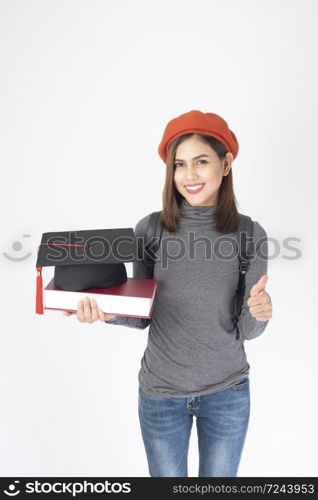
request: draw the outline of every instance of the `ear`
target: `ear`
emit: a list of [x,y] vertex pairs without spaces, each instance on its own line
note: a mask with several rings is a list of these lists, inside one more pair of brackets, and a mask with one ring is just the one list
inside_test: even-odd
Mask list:
[[233,160],[233,154],[229,152],[227,152],[224,161],[223,159],[223,164],[224,172],[223,176],[227,176],[229,173],[231,168],[231,164]]

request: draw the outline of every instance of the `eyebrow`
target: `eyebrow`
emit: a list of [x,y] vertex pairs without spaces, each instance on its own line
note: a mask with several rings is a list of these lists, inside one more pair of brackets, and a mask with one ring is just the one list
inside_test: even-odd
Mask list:
[[[193,160],[197,159],[201,157],[205,157],[209,158],[209,156],[205,154],[200,154],[202,155],[199,155],[191,159]],[[175,161],[185,161],[180,159],[179,159],[175,158]]]

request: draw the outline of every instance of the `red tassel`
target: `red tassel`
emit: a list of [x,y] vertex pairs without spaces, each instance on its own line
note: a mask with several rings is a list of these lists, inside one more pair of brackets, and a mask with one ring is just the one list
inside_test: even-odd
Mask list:
[[36,267],[37,271],[36,292],[36,314],[44,314],[43,305],[43,292],[42,271],[42,267]]

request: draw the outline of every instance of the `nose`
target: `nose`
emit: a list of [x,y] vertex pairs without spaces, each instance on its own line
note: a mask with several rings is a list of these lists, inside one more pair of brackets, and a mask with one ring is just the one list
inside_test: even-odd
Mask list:
[[186,183],[190,183],[197,180],[198,178],[198,176],[195,170],[192,166],[193,165],[188,165],[190,166],[186,167],[185,175],[185,179]]

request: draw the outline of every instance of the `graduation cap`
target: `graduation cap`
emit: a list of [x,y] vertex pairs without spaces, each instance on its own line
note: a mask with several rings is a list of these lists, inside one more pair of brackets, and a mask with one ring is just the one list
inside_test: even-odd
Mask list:
[[41,243],[38,247],[38,252],[36,264],[37,273],[36,292],[36,314],[43,314],[43,296],[42,267],[54,266],[54,285],[62,290],[73,291],[80,291],[92,288],[108,288],[127,282],[127,275],[124,263],[136,261],[137,250],[136,241],[133,228],[120,228],[118,229],[105,229],[74,231],[54,232],[43,233]]

